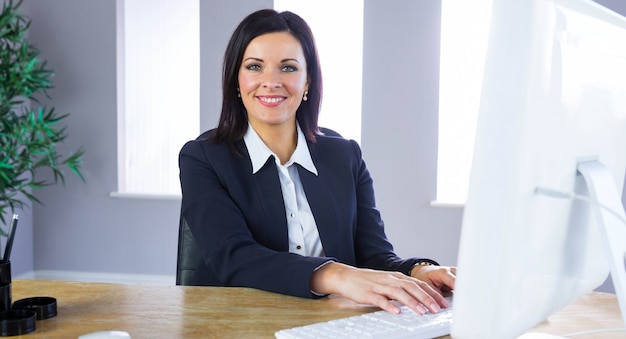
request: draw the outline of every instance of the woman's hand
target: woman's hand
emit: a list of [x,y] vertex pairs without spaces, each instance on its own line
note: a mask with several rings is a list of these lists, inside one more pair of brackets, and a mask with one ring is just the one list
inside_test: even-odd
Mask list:
[[429,311],[433,313],[439,312],[442,307],[447,308],[449,304],[441,294],[441,286],[447,286],[453,289],[454,279],[452,275],[452,282],[450,287],[450,277],[442,278],[446,274],[434,272],[429,273],[420,269],[416,274],[421,272],[427,280],[422,280],[407,276],[399,272],[392,272],[361,269],[334,262],[325,265],[313,273],[311,280],[311,289],[317,293],[324,294],[339,294],[358,303],[371,304],[379,307],[389,312],[397,314],[401,310],[390,301],[395,300],[407,306],[419,314],[423,314]]
[[454,287],[456,276],[456,267],[436,266],[428,265],[430,266],[415,266],[411,272],[411,276],[415,278],[426,282],[441,294],[447,293],[454,289]]

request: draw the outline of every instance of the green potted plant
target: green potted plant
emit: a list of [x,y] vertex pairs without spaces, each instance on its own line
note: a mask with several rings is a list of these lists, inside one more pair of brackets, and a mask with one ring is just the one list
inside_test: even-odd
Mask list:
[[[66,129],[60,124],[69,114],[58,115],[54,109],[39,106],[41,96],[48,97],[47,90],[52,88],[53,71],[47,68],[46,62],[39,58],[39,50],[28,42],[27,31],[30,25],[30,20],[18,11],[22,1],[14,2],[10,0],[4,2],[0,16],[0,221],[6,224],[5,217],[9,210],[12,214],[17,208],[22,209],[30,202],[41,203],[32,192],[37,189],[64,181],[64,168],[68,168],[83,180],[80,168],[83,152],[82,148],[66,156],[60,155],[56,148],[67,136]],[[39,179],[35,172],[42,170],[52,170],[51,178]],[[0,234],[7,234],[4,230],[0,228]]]

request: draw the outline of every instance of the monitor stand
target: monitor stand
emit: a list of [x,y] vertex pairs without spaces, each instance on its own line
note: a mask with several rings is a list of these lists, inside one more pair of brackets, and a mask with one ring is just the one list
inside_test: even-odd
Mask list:
[[626,214],[612,174],[604,165],[597,161],[586,161],[578,163],[578,170],[582,175],[587,185],[591,199],[597,203],[590,207],[596,211],[600,228],[604,230],[603,235],[606,242],[613,284],[618,298],[622,317],[625,327],[626,325]]

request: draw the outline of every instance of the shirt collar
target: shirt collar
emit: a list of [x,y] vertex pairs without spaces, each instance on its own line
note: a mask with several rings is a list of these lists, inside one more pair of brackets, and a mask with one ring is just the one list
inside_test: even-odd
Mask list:
[[[256,131],[255,131],[250,124],[243,138],[247,148],[252,164],[252,170],[253,174],[259,171],[265,164],[270,156],[274,156],[277,165],[280,165],[278,158],[264,143]],[[312,160],[304,134],[298,124],[296,122],[298,140],[296,148],[289,161],[283,166],[287,167],[295,163],[297,163],[305,169],[318,176],[317,170]]]

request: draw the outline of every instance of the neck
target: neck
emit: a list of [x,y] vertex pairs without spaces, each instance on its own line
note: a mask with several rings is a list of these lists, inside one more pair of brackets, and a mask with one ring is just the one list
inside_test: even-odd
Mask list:
[[295,124],[281,124],[283,125],[265,126],[260,128],[255,126],[254,129],[268,148],[278,156],[281,164],[285,164],[292,156],[297,146],[297,132]]

